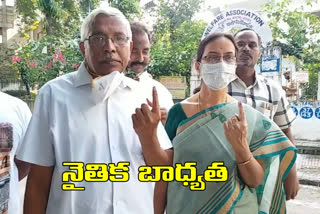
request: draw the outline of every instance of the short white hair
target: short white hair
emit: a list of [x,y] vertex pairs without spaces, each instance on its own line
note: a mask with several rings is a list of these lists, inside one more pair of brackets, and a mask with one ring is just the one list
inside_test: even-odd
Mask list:
[[81,41],[83,41],[87,38],[89,37],[92,32],[92,29],[96,19],[98,15],[113,16],[117,17],[123,21],[125,21],[124,22],[127,28],[128,36],[132,41],[132,34],[129,21],[127,19],[123,14],[122,12],[115,8],[111,7],[108,7],[104,8],[98,8],[92,11],[84,20],[81,27]]

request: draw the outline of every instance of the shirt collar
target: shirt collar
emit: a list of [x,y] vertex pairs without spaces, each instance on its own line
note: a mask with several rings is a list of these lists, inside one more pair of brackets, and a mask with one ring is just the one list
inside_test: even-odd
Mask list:
[[129,68],[127,68],[125,76],[126,76],[137,81],[141,81],[139,80],[149,78],[153,79],[152,75],[147,72],[148,71],[143,71],[139,73],[136,73]]
[[74,81],[74,85],[75,87],[79,87],[83,85],[91,84],[91,77],[86,68],[84,61],[83,61],[78,69],[78,71],[76,73]]
[[[237,81],[243,86],[246,88],[252,88],[256,86],[256,85],[259,86],[260,86],[261,82],[261,81],[263,78],[260,74],[259,76],[255,71],[255,80],[253,84],[247,87],[244,81],[242,81],[240,77],[237,75],[236,74],[237,79],[234,81]],[[262,79],[260,78],[262,77]]]
[[127,87],[131,89],[132,89],[136,88],[138,83],[137,81],[125,76],[122,71],[121,75],[123,75],[123,80],[120,85],[121,88],[123,88]]
[[152,75],[147,72],[148,71],[144,71],[139,74],[138,73],[138,77],[141,79],[142,78],[152,78]]
[[256,79],[255,83],[256,81],[258,88],[259,86],[262,87],[263,85],[263,83],[265,79],[265,77],[261,75],[256,73]]

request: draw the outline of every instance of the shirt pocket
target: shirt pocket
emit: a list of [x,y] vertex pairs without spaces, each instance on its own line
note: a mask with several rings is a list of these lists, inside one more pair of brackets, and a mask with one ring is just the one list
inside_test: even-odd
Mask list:
[[274,107],[275,107],[272,103],[266,102],[261,102],[257,109],[259,111],[265,116],[272,120],[273,117],[275,113]]

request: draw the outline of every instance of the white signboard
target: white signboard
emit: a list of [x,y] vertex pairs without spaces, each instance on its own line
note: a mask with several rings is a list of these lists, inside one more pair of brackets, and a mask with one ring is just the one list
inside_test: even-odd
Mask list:
[[278,58],[270,56],[262,56],[261,71],[262,72],[279,72],[280,70],[280,58]]
[[272,41],[272,34],[270,29],[266,22],[265,22],[261,16],[254,12],[243,8],[236,9],[231,9],[223,12],[217,15],[207,26],[203,34],[202,39],[203,39],[208,35],[214,32],[229,32],[235,28],[239,28],[239,30],[244,28],[248,28],[252,29],[259,34],[262,40],[263,46]]

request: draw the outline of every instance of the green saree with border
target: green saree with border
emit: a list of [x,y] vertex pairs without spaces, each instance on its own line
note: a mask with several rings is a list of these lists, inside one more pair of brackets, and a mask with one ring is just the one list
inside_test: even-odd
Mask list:
[[228,171],[228,181],[220,182],[205,181],[205,190],[199,191],[192,191],[181,182],[174,181],[168,183],[166,214],[183,214],[194,213],[201,214],[205,213],[238,214],[242,213],[251,214],[271,214],[286,213],[285,196],[283,188],[283,182],[294,163],[296,158],[296,149],[275,123],[248,105],[243,104],[248,126],[247,142],[252,153],[255,159],[262,159],[265,167],[265,175],[261,184],[256,189],[251,189],[244,184],[238,173],[234,152],[224,133],[223,123],[231,117],[239,112],[237,103],[220,104],[202,111],[189,118],[185,119],[179,123],[173,142],[174,155],[173,164],[191,162],[197,162],[197,174],[203,175],[206,169],[214,162],[223,162]]

